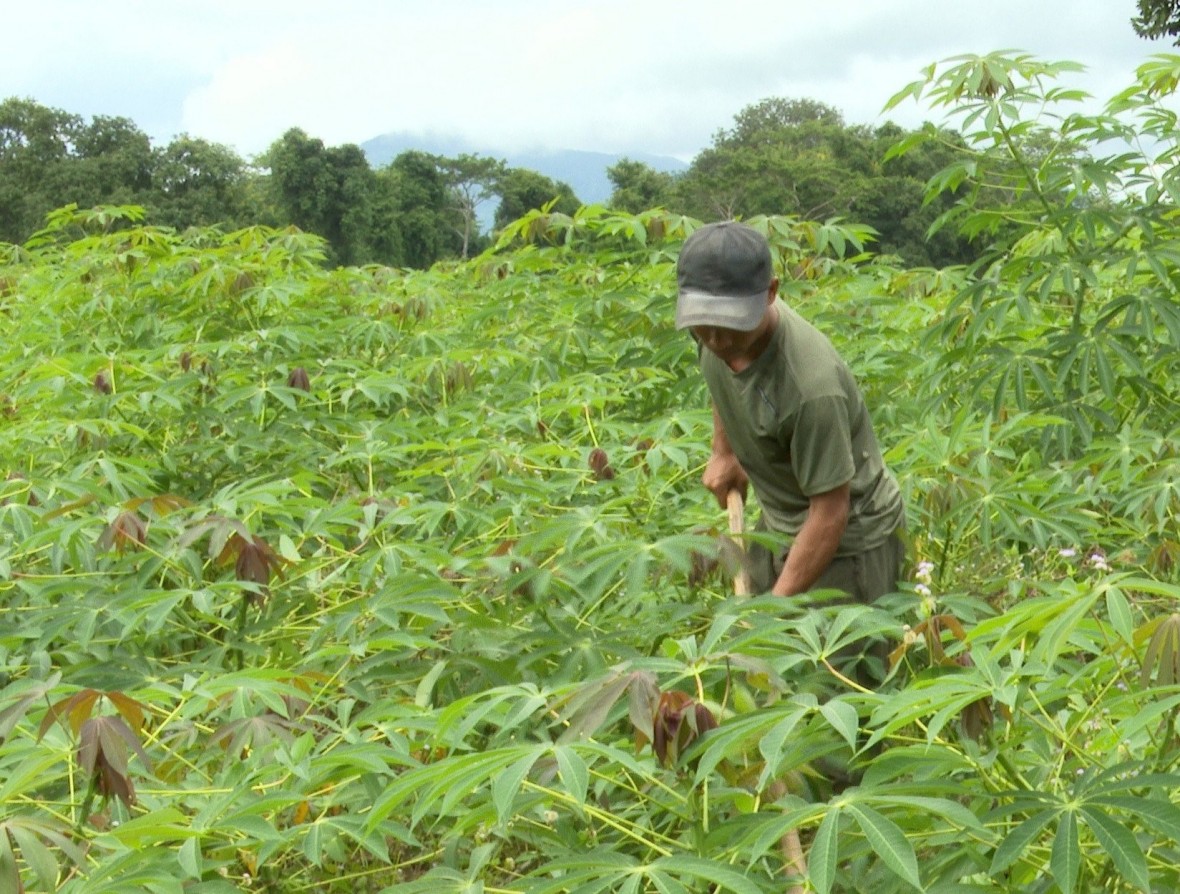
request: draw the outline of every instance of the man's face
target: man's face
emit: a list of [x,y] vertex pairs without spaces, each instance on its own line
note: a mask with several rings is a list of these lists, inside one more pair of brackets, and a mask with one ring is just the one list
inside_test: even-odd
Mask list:
[[778,317],[774,307],[777,293],[778,281],[775,277],[768,288],[766,309],[761,320],[755,328],[749,331],[738,330],[724,327],[703,325],[688,328],[702,345],[732,368],[737,369],[754,360],[766,347],[770,334],[776,326]]
[[703,346],[727,363],[747,356],[762,334],[762,325],[751,331],[744,331],[713,326],[693,326],[690,330]]

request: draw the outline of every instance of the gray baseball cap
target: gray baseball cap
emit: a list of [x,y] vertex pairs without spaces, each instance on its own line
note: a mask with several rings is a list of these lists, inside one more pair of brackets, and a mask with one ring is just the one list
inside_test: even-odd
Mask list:
[[676,329],[698,326],[714,326],[749,332],[756,328],[766,312],[768,291],[774,274],[768,240],[752,227],[734,220],[704,225],[692,233],[684,243],[677,263],[678,297],[675,318]]

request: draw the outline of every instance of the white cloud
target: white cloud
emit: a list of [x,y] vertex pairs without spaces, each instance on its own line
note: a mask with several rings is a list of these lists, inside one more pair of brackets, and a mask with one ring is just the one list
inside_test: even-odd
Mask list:
[[931,114],[911,103],[883,117],[880,110],[890,95],[917,77],[923,65],[960,53],[1018,47],[1048,58],[1076,59],[1093,69],[1088,84],[1102,99],[1130,81],[1136,63],[1171,46],[1141,41],[1130,28],[1134,0],[1003,0],[967,5],[935,0],[845,0],[838,8],[803,0],[644,0],[434,0],[335,0],[331,4],[306,0],[215,0],[185,5],[134,0],[43,0],[7,10],[6,31],[19,35],[0,57],[0,79],[5,95],[25,95],[78,114],[127,114],[159,142],[183,131],[230,145],[246,156],[261,152],[291,126],[331,143],[360,142],[388,131],[452,133],[493,149],[544,147],[695,154],[746,105],[770,96],[817,99],[839,109],[849,122],[915,124]]

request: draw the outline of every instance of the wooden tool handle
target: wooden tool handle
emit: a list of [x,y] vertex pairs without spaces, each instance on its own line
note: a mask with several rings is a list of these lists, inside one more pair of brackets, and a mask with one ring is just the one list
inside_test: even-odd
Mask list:
[[740,564],[734,580],[735,594],[739,596],[749,595],[751,591],[751,582],[745,559],[746,554],[744,542],[740,539],[745,530],[743,517],[744,503],[741,492],[735,489],[728,492],[727,497],[727,507],[730,533],[734,538],[739,552]]
[[[740,490],[730,490],[727,495],[727,506],[730,533],[738,547],[741,563],[734,582],[735,594],[741,596],[750,594],[751,586],[745,559],[746,553],[741,537],[744,532],[744,522],[743,518],[744,502]],[[787,830],[780,840],[780,847],[784,863],[783,871],[789,878],[796,879],[806,878],[807,872],[807,863],[803,853],[797,830],[792,828]],[[787,794],[787,788],[783,780],[775,780],[768,790],[771,800],[777,800]],[[793,881],[788,888],[788,894],[805,894],[803,885]]]

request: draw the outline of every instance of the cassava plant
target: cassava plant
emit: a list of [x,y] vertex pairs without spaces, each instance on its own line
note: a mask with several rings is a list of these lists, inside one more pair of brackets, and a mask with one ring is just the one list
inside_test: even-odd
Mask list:
[[[28,244],[0,248],[0,685],[0,885],[34,891],[649,891],[818,892],[1171,890],[1180,886],[1177,515],[1174,173],[1166,95],[1180,61],[1157,58],[1099,114],[1060,113],[1074,93],[1053,83],[1072,67],[998,54],[946,62],[897,97],[927,99],[961,123],[960,159],[929,185],[963,196],[941,225],[965,227],[980,249],[977,264],[953,270],[903,270],[872,255],[872,232],[852,222],[753,218],[772,243],[785,297],[832,336],[861,379],[906,498],[913,571],[898,592],[869,608],[732,596],[721,515],[699,482],[712,424],[691,341],[671,325],[675,255],[697,220],[669,214],[538,210],[509,225],[485,255],[428,271],[323,267],[323,242],[295,231],[156,228],[134,208],[61,209]],[[868,689],[846,661],[879,639],[893,655],[881,686]]]

